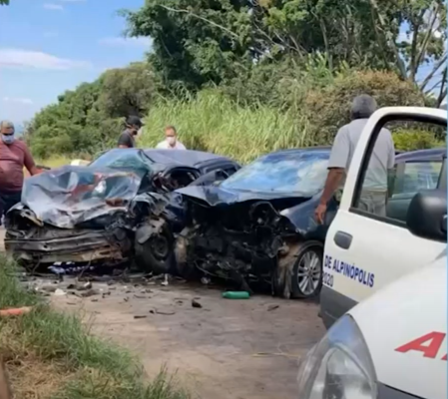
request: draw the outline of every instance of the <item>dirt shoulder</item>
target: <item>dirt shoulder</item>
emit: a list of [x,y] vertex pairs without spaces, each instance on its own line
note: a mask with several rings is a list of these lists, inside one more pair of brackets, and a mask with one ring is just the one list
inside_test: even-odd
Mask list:
[[[322,323],[317,316],[317,305],[308,303],[274,299],[268,296],[260,296],[238,301],[222,299],[219,290],[202,287],[192,287],[186,284],[175,284],[164,288],[157,285],[133,285],[94,283],[94,288],[102,294],[87,298],[80,298],[73,296],[53,297],[55,306],[60,309],[85,312],[84,316],[91,321],[93,333],[112,340],[130,349],[140,357],[148,374],[155,376],[164,365],[172,372],[177,371],[177,375],[184,387],[201,398],[238,398],[242,399],[269,398],[290,398],[296,395],[297,360],[323,335]],[[201,308],[191,307],[194,298],[201,304]]]

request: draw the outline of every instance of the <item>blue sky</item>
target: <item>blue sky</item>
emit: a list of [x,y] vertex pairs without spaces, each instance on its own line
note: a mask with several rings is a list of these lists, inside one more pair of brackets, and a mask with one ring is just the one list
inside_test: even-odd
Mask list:
[[133,61],[143,60],[146,52],[150,50],[150,42],[148,38],[124,39],[122,35],[125,28],[125,19],[115,14],[120,8],[137,9],[143,5],[144,0],[11,0],[9,7],[0,6],[0,119],[9,119],[16,123],[31,119],[35,112],[51,102],[55,102],[58,95],[68,89],[73,89],[83,81],[92,81],[107,68],[122,67]]
[[[58,95],[69,89],[73,89],[82,82],[95,80],[105,69],[124,66],[133,61],[142,60],[151,47],[149,38],[124,39],[125,20],[117,15],[117,10],[124,8],[137,9],[144,5],[144,0],[10,0],[10,6],[0,6],[0,119],[9,119],[18,124],[31,119],[36,112],[46,105],[56,101]],[[429,65],[421,69],[419,76],[425,76],[432,67]],[[404,26],[400,37],[406,30]]]

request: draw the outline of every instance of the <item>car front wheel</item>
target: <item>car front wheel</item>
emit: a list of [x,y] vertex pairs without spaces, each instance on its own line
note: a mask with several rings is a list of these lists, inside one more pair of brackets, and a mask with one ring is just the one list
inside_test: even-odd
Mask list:
[[305,299],[317,297],[320,293],[322,285],[323,271],[323,244],[317,241],[310,241],[304,243],[301,247],[299,252],[296,256],[296,260],[293,267],[291,287],[293,292],[293,297]]
[[134,245],[135,253],[135,263],[138,268],[144,272],[158,274],[169,273],[172,266],[173,258],[173,237],[168,227],[164,225],[160,232],[152,236],[145,242],[141,244],[136,241]]

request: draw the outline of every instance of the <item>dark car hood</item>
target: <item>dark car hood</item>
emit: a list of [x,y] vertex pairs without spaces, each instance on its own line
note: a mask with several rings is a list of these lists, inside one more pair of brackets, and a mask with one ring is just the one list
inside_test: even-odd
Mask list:
[[44,223],[61,228],[73,228],[87,222],[107,216],[105,223],[110,225],[118,214],[126,214],[135,209],[137,203],[144,202],[151,206],[160,201],[162,196],[157,194],[138,194],[142,179],[139,175],[128,171],[122,171],[111,169],[101,169],[78,166],[66,166],[25,179],[23,188],[21,202],[11,209],[7,214],[7,218],[15,212],[21,212],[25,209],[29,209],[37,223]]
[[310,194],[293,193],[289,195],[285,195],[285,193],[265,192],[258,192],[238,190],[233,190],[211,185],[209,186],[188,186],[184,188],[176,190],[176,192],[192,200],[197,200],[197,202],[202,202],[210,206],[228,205],[250,201],[266,200],[267,201],[287,198],[308,199],[312,197]]

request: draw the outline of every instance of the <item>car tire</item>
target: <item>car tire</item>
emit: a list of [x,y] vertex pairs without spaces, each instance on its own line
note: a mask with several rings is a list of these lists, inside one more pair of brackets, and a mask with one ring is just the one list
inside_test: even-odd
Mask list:
[[296,260],[293,267],[291,279],[292,297],[303,299],[315,299],[319,297],[322,286],[323,276],[323,244],[318,241],[306,241],[300,247],[300,249],[296,256]]
[[167,226],[164,226],[159,234],[152,236],[148,240],[141,244],[136,241],[134,245],[135,255],[135,264],[137,268],[147,273],[152,273],[157,275],[171,272],[173,263],[173,244],[174,240],[172,234]]
[[176,274],[180,277],[186,280],[194,280],[198,278],[199,274],[194,264],[190,262],[187,255],[188,251],[188,241],[182,234],[177,237],[175,242],[173,251],[174,255],[173,257],[175,266]]

